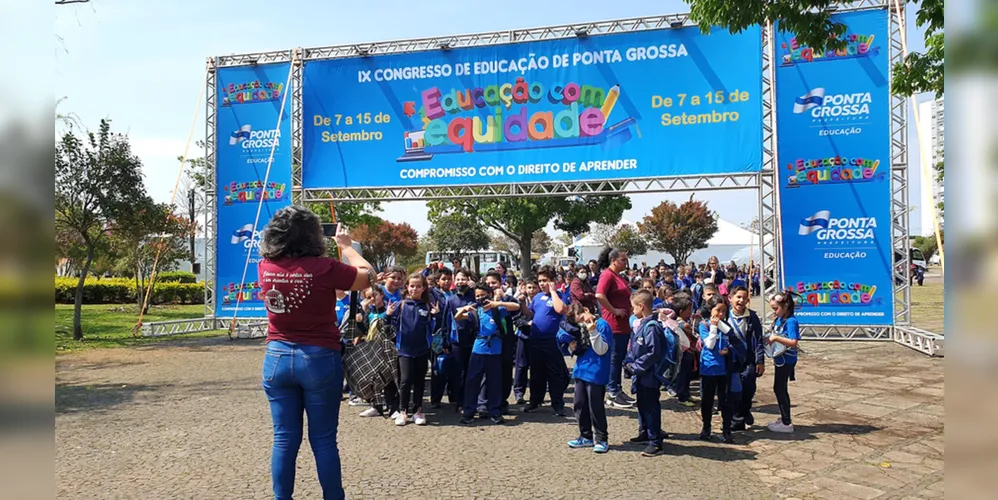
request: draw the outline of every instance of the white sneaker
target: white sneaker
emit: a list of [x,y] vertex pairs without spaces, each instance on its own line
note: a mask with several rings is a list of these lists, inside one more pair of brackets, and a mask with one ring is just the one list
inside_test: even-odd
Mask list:
[[380,412],[375,408],[374,407],[370,407],[359,414],[362,417],[373,417],[380,416]]
[[348,405],[353,407],[354,406],[363,406],[367,404],[359,397],[356,397],[356,396],[349,400]]
[[395,420],[398,416],[399,415],[399,411],[397,410],[390,415],[389,419]]
[[425,425],[427,422],[425,415],[421,412],[416,412],[413,418],[413,422],[417,425]]
[[782,421],[769,423],[767,427],[771,432],[781,433],[785,433],[789,434],[794,432],[793,424],[787,425],[782,423]]
[[406,412],[397,412],[397,414],[394,420],[395,425],[398,426],[402,426],[406,425],[407,421],[407,417]]

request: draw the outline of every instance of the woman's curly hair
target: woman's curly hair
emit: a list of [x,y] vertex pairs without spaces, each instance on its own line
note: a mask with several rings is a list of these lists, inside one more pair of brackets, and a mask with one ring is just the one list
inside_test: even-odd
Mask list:
[[277,211],[262,232],[260,237],[259,252],[262,258],[269,260],[288,258],[325,255],[326,249],[326,244],[319,217],[310,210],[301,206],[288,206]]

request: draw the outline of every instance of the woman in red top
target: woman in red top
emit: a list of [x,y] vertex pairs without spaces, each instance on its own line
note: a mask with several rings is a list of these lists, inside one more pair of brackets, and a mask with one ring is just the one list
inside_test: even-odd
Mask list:
[[303,413],[308,413],[310,441],[324,498],[343,498],[340,457],[336,441],[343,375],[340,346],[341,336],[335,311],[336,290],[360,290],[372,286],[377,277],[369,263],[353,248],[350,236],[342,229],[334,236],[340,254],[350,265],[325,256],[326,245],[318,217],[306,208],[292,205],[277,211],[262,233],[259,249],[262,259],[257,268],[268,317],[267,349],[263,365],[263,387],[270,403],[274,432],[271,469],[275,499],[292,499],[296,459],[303,435]]
[[619,408],[631,407],[634,403],[633,399],[626,395],[622,388],[621,378],[623,363],[626,354],[631,331],[629,320],[631,314],[630,291],[628,280],[619,274],[628,269],[628,256],[625,250],[607,248],[601,253],[598,263],[599,268],[602,269],[594,295],[601,307],[601,316],[610,325],[613,335],[610,381],[607,387],[607,397],[610,404]]

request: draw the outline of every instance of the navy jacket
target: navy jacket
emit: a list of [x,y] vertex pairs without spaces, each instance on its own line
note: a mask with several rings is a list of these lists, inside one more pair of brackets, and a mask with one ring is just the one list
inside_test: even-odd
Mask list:
[[660,380],[654,373],[663,355],[664,343],[664,333],[661,325],[656,321],[654,316],[649,316],[642,319],[637,330],[632,333],[628,356],[635,381],[645,387],[660,388]]
[[446,305],[447,311],[445,332],[449,330],[452,334],[451,341],[463,346],[470,346],[473,344],[478,332],[478,324],[469,317],[464,320],[459,321],[454,319],[456,314],[459,309],[475,302],[474,291],[470,289],[463,295],[456,292],[447,299]]
[[392,323],[396,330],[396,346],[399,356],[406,357],[417,357],[429,354],[432,337],[438,319],[430,313],[430,307],[424,303],[410,299],[404,299],[396,308],[392,317]]
[[732,328],[728,335],[731,347],[738,350],[742,363],[738,368],[742,376],[755,376],[755,365],[764,364],[766,359],[765,352],[765,345],[763,341],[764,333],[761,321],[756,312],[750,309],[747,321],[747,331],[743,330],[741,333],[744,338],[744,343],[737,335],[734,318],[729,314],[728,323]]

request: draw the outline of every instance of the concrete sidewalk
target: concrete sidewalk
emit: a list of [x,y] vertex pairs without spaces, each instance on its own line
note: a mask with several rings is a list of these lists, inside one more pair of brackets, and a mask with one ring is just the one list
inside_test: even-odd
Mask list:
[[[578,435],[573,419],[555,417],[546,407],[531,415],[515,411],[504,426],[459,427],[452,404],[429,415],[430,426],[397,428],[387,420],[358,418],[359,408],[341,405],[340,445],[347,498],[862,498],[941,498],[943,494],[943,362],[891,343],[851,342],[804,343],[796,380],[790,388],[797,431],[793,436],[775,435],[761,426],[736,435],[738,444],[731,446],[698,441],[699,409],[685,409],[663,393],[663,428],[674,436],[666,441],[667,455],[653,458],[640,457],[641,446],[622,444],[637,431],[636,410],[608,409],[611,452],[600,457],[587,450],[569,450],[565,443]],[[260,382],[262,342],[208,339],[164,343],[141,348],[92,351],[57,357],[56,475],[59,498],[271,499],[269,466],[272,422]],[[307,441],[299,458],[296,498],[320,498],[314,464]],[[777,417],[770,364],[757,396],[757,423],[771,422]],[[714,416],[715,433],[719,431],[720,416]]]

